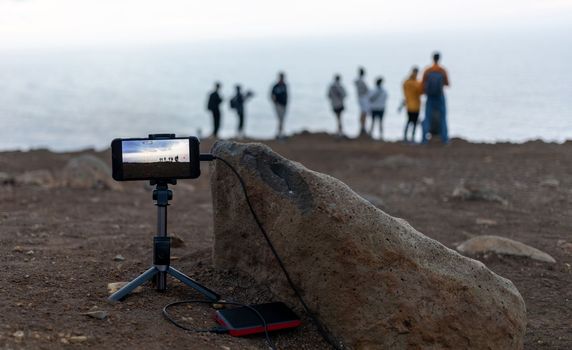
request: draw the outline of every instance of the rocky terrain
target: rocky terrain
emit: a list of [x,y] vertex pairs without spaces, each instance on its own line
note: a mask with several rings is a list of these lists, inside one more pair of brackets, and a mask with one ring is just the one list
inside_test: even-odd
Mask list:
[[[106,302],[108,283],[131,280],[151,264],[156,210],[151,199],[151,188],[144,181],[118,184],[107,179],[105,164],[110,165],[110,151],[94,152],[53,153],[43,149],[27,152],[0,152],[0,258],[3,272],[0,276],[0,348],[58,349],[62,348],[195,349],[265,349],[264,339],[257,336],[241,339],[223,335],[190,333],[177,328],[163,319],[160,309],[171,301],[200,298],[199,294],[171,280],[169,292],[161,294],[147,287],[117,305]],[[474,256],[495,273],[512,281],[524,299],[528,321],[524,338],[524,349],[570,349],[572,343],[572,143],[556,144],[533,142],[522,144],[472,144],[456,139],[446,148],[438,144],[425,146],[357,140],[337,140],[327,135],[302,134],[281,142],[265,142],[277,152],[309,168],[337,178],[389,215],[405,219],[418,231],[453,249],[470,239],[482,236],[500,236],[534,247],[554,259],[536,260],[525,255],[506,255],[507,248],[478,250]],[[177,235],[177,245],[172,249],[173,265],[226,298],[248,303],[276,300],[267,284],[238,275],[235,271],[215,268],[212,261],[213,229],[213,207],[209,181],[212,170],[205,163],[201,179],[180,181],[174,188],[174,199],[169,209],[169,231]],[[290,304],[302,317],[304,325],[296,330],[278,333],[272,337],[279,349],[315,349],[328,348],[298,304]],[[175,307],[173,314],[189,327],[213,327],[212,309],[198,305]],[[213,143],[204,140],[202,151],[207,152]]]

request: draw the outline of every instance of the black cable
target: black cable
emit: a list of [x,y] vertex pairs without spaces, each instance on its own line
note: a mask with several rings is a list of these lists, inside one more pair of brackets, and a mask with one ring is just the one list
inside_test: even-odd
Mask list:
[[306,312],[309,316],[326,342],[335,349],[343,349],[335,340],[322,324],[320,321],[309,308],[303,298],[297,287],[292,280],[282,260],[278,254],[266,231],[263,226],[254,209],[249,198],[244,180],[232,165],[224,159],[213,155],[213,159],[222,161],[235,174],[239,181],[245,197],[247,204],[254,219],[279,265],[285,276],[291,288],[294,292]]
[[184,301],[179,301],[168,304],[162,309],[163,316],[170,322],[179,328],[188,331],[198,333],[212,333],[221,334],[228,333],[228,329],[221,327],[216,327],[208,329],[194,328],[190,328],[183,325],[178,322],[168,313],[168,309],[177,305],[197,303],[206,304],[211,304],[232,305],[241,306],[253,311],[262,322],[266,340],[268,347],[272,350],[276,350],[275,346],[269,335],[268,326],[266,321],[259,311],[251,306],[237,302],[227,301],[217,301],[215,302],[207,300],[182,300]]

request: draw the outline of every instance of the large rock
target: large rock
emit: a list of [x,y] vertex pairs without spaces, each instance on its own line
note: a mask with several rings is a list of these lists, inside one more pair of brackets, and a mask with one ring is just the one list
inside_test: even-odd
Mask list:
[[90,189],[107,189],[120,190],[122,186],[112,179],[111,169],[104,161],[97,157],[92,155],[86,154],[70,159],[62,171],[62,179],[63,185],[73,188]]
[[532,247],[520,242],[503,237],[491,235],[484,235],[472,238],[460,244],[456,249],[460,252],[466,255],[475,255],[489,253],[493,253],[505,255],[521,256],[544,262],[555,263],[556,261],[552,256],[536,248]]
[[[212,153],[230,162],[244,179],[254,208],[295,283],[300,289],[306,301],[334,336],[352,349],[522,349],[526,323],[526,313],[523,299],[511,281],[496,275],[479,262],[463,256],[418,232],[405,221],[388,215],[362,198],[337,179],[309,170],[274,153],[265,145],[216,142]],[[269,286],[279,299],[298,305],[248,208],[238,180],[225,164],[217,160],[213,165],[212,182],[215,239],[213,255],[216,266],[225,269],[235,269]]]

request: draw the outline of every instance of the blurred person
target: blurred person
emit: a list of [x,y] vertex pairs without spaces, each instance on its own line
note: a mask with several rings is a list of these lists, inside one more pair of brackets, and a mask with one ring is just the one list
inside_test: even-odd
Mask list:
[[[416,128],[418,123],[421,104],[421,97],[423,93],[423,87],[420,81],[417,79],[419,70],[416,66],[413,67],[409,76],[403,83],[403,89],[404,99],[403,104],[406,108],[408,119],[404,131],[404,142],[410,142],[414,144]],[[408,141],[408,133],[410,126],[412,126],[411,139]]]
[[278,125],[276,139],[280,139],[284,138],[283,130],[287,104],[288,102],[288,95],[287,86],[285,82],[285,75],[283,72],[279,72],[278,76],[278,80],[276,84],[272,87],[271,92],[271,99],[273,102],[278,120]]
[[242,93],[240,85],[235,85],[235,92],[236,90],[234,97],[230,101],[230,107],[236,111],[238,118],[237,137],[242,138],[245,136],[244,131],[244,126],[245,112],[244,105],[246,101],[250,99],[254,95],[251,91],[247,91],[245,95]]
[[218,136],[218,132],[220,128],[221,117],[220,106],[223,100],[219,93],[221,86],[220,82],[216,82],[214,86],[214,90],[209,95],[207,105],[207,109],[211,112],[213,120],[213,128],[212,137],[217,138]]
[[449,142],[448,135],[448,129],[446,115],[446,101],[444,91],[444,87],[449,85],[449,79],[446,70],[439,64],[440,56],[439,52],[433,53],[433,65],[427,68],[424,72],[422,80],[422,84],[423,90],[426,96],[425,117],[422,123],[423,137],[421,142],[427,143],[429,134],[435,135],[436,134],[440,135],[442,143],[446,144]]
[[369,93],[369,102],[372,121],[369,132],[369,136],[373,137],[373,131],[377,119],[379,124],[379,129],[380,139],[383,140],[383,118],[386,106],[387,99],[388,95],[386,91],[383,86],[383,77],[376,78],[374,89]]
[[341,115],[344,110],[344,100],[346,96],[346,92],[344,88],[341,83],[341,79],[340,75],[335,75],[333,83],[329,87],[327,96],[330,100],[332,108],[337,120],[337,137],[344,137],[343,131]]
[[359,120],[360,124],[360,136],[365,135],[366,131],[365,127],[366,119],[370,109],[369,104],[369,90],[367,85],[365,82],[365,69],[362,67],[358,67],[358,77],[355,81],[356,90],[357,90],[358,101],[360,112]]

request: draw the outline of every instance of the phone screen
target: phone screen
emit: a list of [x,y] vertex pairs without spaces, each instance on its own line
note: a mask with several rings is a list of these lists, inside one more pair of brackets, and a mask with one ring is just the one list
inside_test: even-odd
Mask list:
[[132,179],[176,178],[186,178],[191,177],[191,167],[190,142],[188,138],[182,139],[155,139],[121,140],[122,156],[122,169],[123,179],[127,180]]

